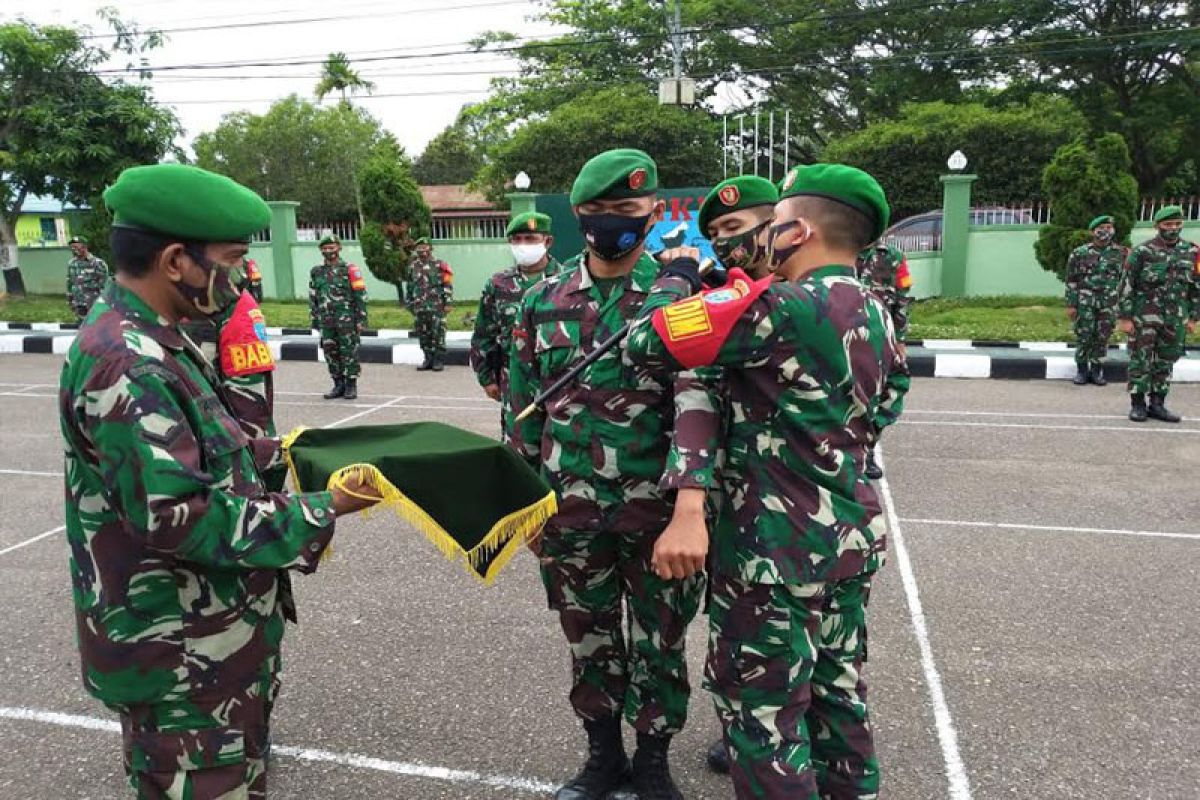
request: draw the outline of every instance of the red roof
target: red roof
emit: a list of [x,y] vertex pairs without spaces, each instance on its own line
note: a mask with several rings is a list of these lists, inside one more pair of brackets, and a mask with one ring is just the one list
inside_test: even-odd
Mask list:
[[425,202],[433,212],[450,211],[478,211],[495,210],[495,205],[487,200],[483,195],[469,190],[463,185],[434,185],[419,187]]

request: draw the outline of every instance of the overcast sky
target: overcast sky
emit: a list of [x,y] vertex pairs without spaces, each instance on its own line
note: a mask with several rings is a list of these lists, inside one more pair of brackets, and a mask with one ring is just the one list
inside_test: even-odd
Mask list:
[[[490,76],[515,73],[516,62],[498,55],[462,53],[468,40],[487,30],[508,30],[523,36],[545,36],[554,32],[550,26],[527,19],[537,8],[530,0],[192,0],[1,0],[0,21],[23,17],[39,24],[87,25],[98,35],[111,31],[94,13],[103,6],[116,7],[122,19],[138,23],[143,29],[216,28],[170,32],[165,46],[148,54],[152,67],[270,60],[277,66],[207,69],[159,69],[152,81],[158,101],[174,109],[186,130],[184,142],[188,147],[197,134],[215,128],[223,115],[240,109],[262,114],[273,100],[294,93],[313,100],[320,64],[277,64],[283,61],[318,61],[333,50],[346,52],[362,75],[375,83],[374,97],[360,96],[361,104],[394,133],[412,156],[419,155],[430,138],[453,121],[462,105],[485,97]],[[129,60],[123,56],[109,66],[123,68]]]

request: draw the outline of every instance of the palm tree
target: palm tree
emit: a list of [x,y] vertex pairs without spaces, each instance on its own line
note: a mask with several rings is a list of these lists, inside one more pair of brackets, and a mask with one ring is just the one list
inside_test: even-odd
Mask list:
[[[329,55],[323,65],[320,78],[315,88],[315,93],[319,101],[332,92],[340,93],[342,104],[348,109],[351,105],[349,98],[360,91],[364,91],[369,94],[375,87],[374,83],[365,79],[355,71],[345,53],[336,52]],[[361,195],[354,164],[350,163],[349,168],[354,189],[360,224],[365,223],[361,207]]]
[[364,79],[352,68],[349,60],[345,53],[337,52],[329,55],[323,65],[320,78],[315,88],[315,94],[319,100],[335,91],[339,93],[344,104],[349,104],[349,97],[363,91],[370,94],[375,87],[374,83]]

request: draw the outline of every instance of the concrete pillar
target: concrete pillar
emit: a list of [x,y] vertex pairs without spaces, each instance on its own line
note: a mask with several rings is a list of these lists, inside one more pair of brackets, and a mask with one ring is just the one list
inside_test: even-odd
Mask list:
[[962,297],[966,295],[967,285],[967,264],[968,260],[971,198],[971,186],[979,176],[971,174],[952,174],[940,176],[943,188],[942,255],[942,275],[941,279],[942,295],[948,297]]
[[292,245],[298,240],[296,211],[300,204],[292,201],[268,201],[272,215],[270,229],[273,266],[274,271],[276,298],[284,300],[297,298],[294,276],[292,253]]
[[510,220],[523,213],[532,212],[536,210],[536,202],[537,194],[529,192],[513,192],[505,195],[510,202]]

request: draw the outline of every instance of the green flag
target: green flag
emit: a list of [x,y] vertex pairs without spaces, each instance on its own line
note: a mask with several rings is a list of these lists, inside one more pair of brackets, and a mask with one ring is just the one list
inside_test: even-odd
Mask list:
[[388,425],[297,430],[284,440],[290,469],[299,492],[341,487],[348,476],[357,474],[383,497],[382,505],[388,506],[429,538],[450,560],[460,561],[483,582],[490,583],[526,540],[536,535],[557,509],[554,493],[520,457],[498,441],[434,421]]

